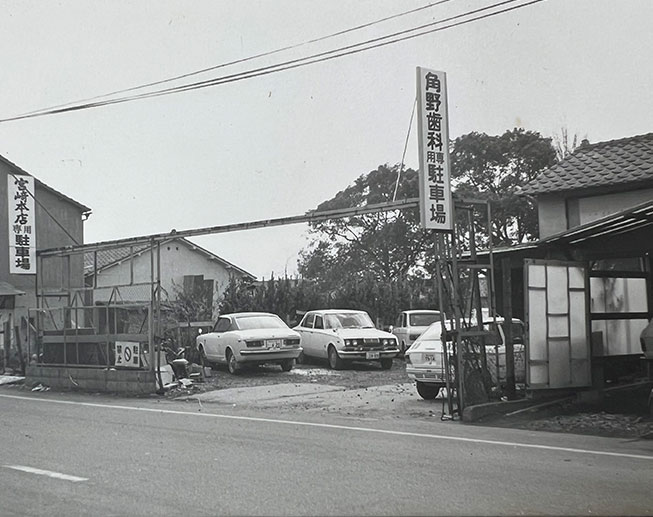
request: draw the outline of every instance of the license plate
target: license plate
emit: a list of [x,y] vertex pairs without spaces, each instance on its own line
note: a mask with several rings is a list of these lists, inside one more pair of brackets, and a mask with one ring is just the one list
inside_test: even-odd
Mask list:
[[279,339],[274,339],[270,340],[267,340],[266,343],[268,348],[279,348],[283,345],[283,340]]
[[433,354],[425,354],[424,357],[424,361],[430,363],[434,363],[436,360],[436,356]]
[[378,352],[367,352],[366,355],[366,359],[379,359],[380,357],[380,353]]

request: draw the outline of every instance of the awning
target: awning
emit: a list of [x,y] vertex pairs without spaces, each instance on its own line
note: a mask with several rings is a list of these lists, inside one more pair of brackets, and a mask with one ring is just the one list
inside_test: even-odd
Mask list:
[[22,295],[26,293],[16,288],[8,282],[0,281],[0,296],[9,296]]

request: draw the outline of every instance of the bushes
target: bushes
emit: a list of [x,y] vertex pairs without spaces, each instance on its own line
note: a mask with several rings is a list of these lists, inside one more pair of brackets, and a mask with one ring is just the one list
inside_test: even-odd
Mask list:
[[233,279],[227,287],[219,306],[220,312],[225,313],[244,311],[261,311],[276,313],[290,325],[296,324],[305,311],[326,308],[347,308],[367,311],[380,328],[392,324],[400,310],[422,308],[437,309],[439,305],[433,280],[419,278],[403,279],[395,281],[378,281],[370,275],[363,275],[358,279],[340,284],[336,288],[319,287],[316,282],[299,278],[272,278],[254,284]]

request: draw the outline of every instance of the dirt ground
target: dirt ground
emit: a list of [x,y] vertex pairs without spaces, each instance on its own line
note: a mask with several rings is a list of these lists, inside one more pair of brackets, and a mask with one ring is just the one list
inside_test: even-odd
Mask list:
[[[405,419],[451,420],[446,413],[445,399],[441,396],[435,400],[422,400],[406,373],[403,359],[395,359],[392,369],[382,370],[377,363],[355,363],[344,370],[334,371],[324,362],[297,365],[289,372],[283,372],[277,365],[263,366],[243,370],[240,375],[230,375],[225,368],[213,369],[205,379],[195,379],[186,386],[173,387],[165,392],[164,397],[171,400],[182,400],[198,404],[208,403],[241,410],[258,409],[273,409],[277,412],[289,414],[299,410],[310,413],[331,414],[364,420]],[[489,418],[479,421],[478,425],[507,427],[531,430],[617,437],[631,439],[653,439],[653,419],[648,413],[646,403],[649,387],[643,385],[634,389],[608,392],[601,404],[592,406],[580,404],[571,399],[511,415]],[[5,376],[0,377],[12,382],[0,389],[31,390],[34,388]]]
[[[420,398],[413,384],[406,374],[404,361],[396,358],[391,370],[382,370],[378,364],[358,363],[339,371],[330,370],[325,362],[297,365],[289,372],[282,372],[278,366],[262,366],[245,370],[239,375],[230,375],[225,368],[213,370],[210,377],[189,387],[170,390],[166,396],[172,398],[189,399],[241,408],[272,408],[280,412],[293,412],[299,410],[308,412],[331,413],[364,419],[402,418],[441,419],[445,409],[443,397],[429,402]],[[648,415],[646,405],[646,386],[636,390],[616,391],[607,395],[601,405],[591,406],[567,400],[535,410],[521,412],[515,415],[489,418],[478,423],[482,425],[638,439],[653,439],[653,419]]]

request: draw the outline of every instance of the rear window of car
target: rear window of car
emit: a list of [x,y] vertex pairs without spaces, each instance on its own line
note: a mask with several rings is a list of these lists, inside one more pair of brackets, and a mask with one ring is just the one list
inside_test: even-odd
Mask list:
[[415,314],[411,314],[409,318],[411,326],[428,326],[435,322],[439,320],[439,314],[421,313],[417,313]]
[[236,318],[236,322],[240,330],[262,329],[273,328],[286,328],[287,326],[281,319],[275,316],[257,315],[259,316],[243,316]]

